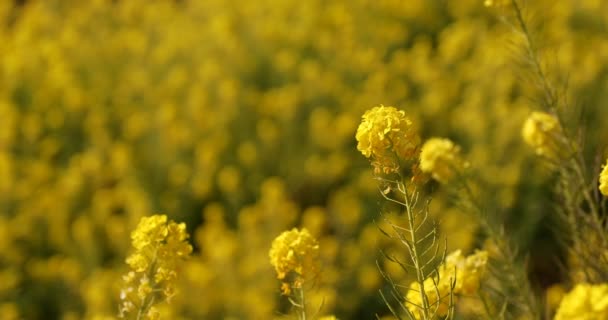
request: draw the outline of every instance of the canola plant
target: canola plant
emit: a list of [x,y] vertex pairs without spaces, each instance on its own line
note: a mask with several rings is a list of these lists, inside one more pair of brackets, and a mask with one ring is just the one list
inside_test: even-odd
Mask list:
[[608,3],[600,0],[535,1],[517,0],[307,0],[198,0],[8,0],[0,2],[0,319],[405,319],[608,319],[608,115]]

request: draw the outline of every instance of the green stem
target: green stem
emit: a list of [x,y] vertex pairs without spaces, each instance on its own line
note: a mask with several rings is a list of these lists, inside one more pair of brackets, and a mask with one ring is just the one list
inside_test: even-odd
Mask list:
[[306,312],[306,303],[304,291],[304,287],[297,289],[297,303],[296,308],[298,308],[298,319],[301,320],[305,320],[307,319]]
[[555,93],[548,80],[542,68],[538,54],[538,50],[532,38],[527,24],[524,19],[522,9],[516,0],[511,0],[515,12],[517,21],[525,38],[527,44],[526,49],[536,73],[541,82],[543,90],[546,105],[551,108],[555,105],[557,99],[556,98]]
[[590,193],[587,187],[589,184],[586,180],[584,172],[584,163],[579,153],[579,157],[573,160],[573,166],[577,174],[578,179],[581,186],[583,195],[590,208],[594,226],[604,242],[606,242],[604,231],[602,227],[602,223],[599,219],[600,210]]
[[[600,218],[601,210],[596,200],[590,193],[589,186],[591,184],[586,177],[586,173],[585,162],[581,150],[574,146],[574,141],[564,129],[564,125],[560,116],[556,113],[561,129],[565,146],[569,151],[572,156],[569,162],[569,167],[574,171],[575,175],[574,179],[581,189],[581,193],[584,199],[582,203],[576,202],[570,206],[569,215],[573,215],[572,219],[577,219],[580,211],[580,206],[585,204],[588,206],[592,220],[589,227],[593,229],[605,247],[608,243],[608,239],[605,231],[603,227],[604,223]],[[556,93],[541,66],[537,47],[532,39],[528,26],[523,17],[521,8],[516,0],[511,0],[514,8],[519,26],[525,37],[527,44],[526,48],[529,56],[535,69],[536,75],[542,84],[545,103],[550,109],[557,107],[558,101]],[[578,224],[574,225],[570,224],[574,245],[585,243],[588,239],[584,239],[578,229]],[[567,176],[562,172],[562,178],[567,178]],[[563,192],[568,192],[565,187]]]
[[514,282],[523,285],[520,289],[524,301],[523,302],[528,313],[532,315],[532,319],[540,319],[540,315],[538,311],[536,300],[524,268],[515,263],[517,258],[508,240],[493,222],[489,221],[488,217],[484,214],[484,209],[481,203],[474,194],[471,187],[466,179],[458,179],[458,181],[462,181],[461,185],[464,190],[467,201],[471,203],[476,214],[478,220],[488,237],[494,242],[503,261],[506,273],[513,277]]
[[425,291],[424,282],[425,278],[422,269],[420,265],[420,257],[418,256],[417,245],[418,238],[417,240],[415,221],[415,214],[413,211],[410,196],[405,188],[404,199],[405,197],[406,211],[408,220],[410,237],[412,242],[411,249],[413,257],[412,256],[412,261],[416,270],[416,275],[419,286],[420,296],[422,303],[422,311],[424,320],[430,319],[430,313],[429,315],[430,308],[428,298]]
[[136,320],[142,320],[147,314],[154,303],[156,298],[157,286],[154,280],[154,272],[156,268],[156,251],[154,257],[147,270],[145,276],[149,279],[151,288],[150,292],[143,300],[139,308],[137,313]]

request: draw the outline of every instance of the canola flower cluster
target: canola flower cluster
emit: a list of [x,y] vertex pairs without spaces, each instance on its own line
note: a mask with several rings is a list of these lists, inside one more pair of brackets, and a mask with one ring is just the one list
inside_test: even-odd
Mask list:
[[590,285],[592,284],[577,284],[572,290],[563,297],[556,314],[554,320],[588,320],[595,319],[599,320],[608,319],[608,284]]
[[415,159],[418,153],[420,139],[416,131],[410,118],[406,116],[404,111],[400,111],[393,107],[386,107],[382,105],[369,110],[362,116],[363,120],[359,126],[356,133],[356,139],[358,142],[357,149],[366,157],[372,159],[372,164],[377,172],[389,173],[398,171],[402,162]]
[[537,155],[551,158],[555,158],[561,150],[563,146],[561,143],[562,139],[562,128],[557,118],[553,115],[543,112],[534,111],[526,120],[522,128],[522,136],[525,142],[533,148]]
[[175,285],[178,274],[178,267],[192,252],[193,248],[187,241],[189,237],[184,223],[178,223],[168,220],[166,215],[155,215],[142,218],[136,229],[131,234],[132,244],[135,251],[126,260],[132,271],[123,277],[125,282],[125,287],[120,294],[121,304],[119,317],[124,318],[137,314],[137,319],[157,319],[161,316],[154,304],[163,301],[170,301],[175,294]]
[[399,173],[400,163],[412,163],[412,181],[423,181],[418,175],[422,172],[428,174],[441,183],[447,183],[454,175],[461,174],[468,164],[462,158],[460,154],[460,147],[447,138],[429,138],[420,148],[420,138],[411,120],[403,110],[398,110],[394,107],[386,107],[382,105],[366,111],[356,132],[357,148],[364,156],[370,159],[376,173]]
[[269,252],[270,263],[274,267],[277,274],[277,278],[282,281],[282,293],[286,295],[290,294],[293,288],[301,290],[305,282],[312,280],[317,276],[319,271],[318,260],[318,256],[319,246],[317,240],[312,237],[308,230],[305,229],[299,230],[295,228],[289,231],[285,231],[272,242],[272,246]]
[[[432,310],[436,310],[436,315],[442,317],[447,315],[451,303],[455,304],[460,296],[470,296],[476,293],[480,285],[480,282],[484,274],[488,260],[488,253],[485,251],[480,251],[468,256],[463,256],[461,251],[458,250],[451,253],[445,258],[445,262],[438,268],[437,275],[426,279],[424,282],[424,289]],[[406,297],[406,306],[417,319],[421,319],[419,308],[423,304],[420,297],[420,285],[414,282],[410,287]]]
[[421,149],[420,158],[420,167],[421,171],[431,174],[433,178],[442,183],[446,183],[450,180],[457,174],[462,174],[463,169],[468,165],[460,156],[460,147],[454,144],[451,140],[442,138],[429,138],[424,144]]
[[[313,0],[197,1],[28,0],[0,2],[0,288],[0,319],[110,319],[115,317],[123,282],[117,281],[125,272],[124,259],[130,250],[129,234],[149,212],[169,212],[174,219],[187,222],[196,252],[184,263],[174,286],[185,294],[174,296],[170,308],[158,307],[162,319],[272,319],[282,309],[276,278],[267,262],[268,250],[274,236],[299,224],[319,240],[319,255],[324,264],[322,282],[308,297],[311,305],[324,305],[324,312],[345,319],[386,314],[376,295],[383,284],[373,252],[395,246],[378,234],[373,214],[377,208],[377,190],[362,158],[353,147],[353,135],[363,111],[379,103],[408,106],[407,113],[419,136],[449,136],[462,145],[463,156],[473,160],[488,183],[494,209],[510,216],[522,247],[539,245],[528,242],[540,228],[543,214],[525,199],[543,197],[544,192],[530,194],[531,186],[551,183],[542,172],[528,166],[530,157],[516,133],[532,106],[526,95],[535,91],[512,66],[513,53],[505,45],[508,32],[480,0],[452,1],[371,1]],[[545,42],[560,45],[554,57],[568,74],[572,96],[593,97],[586,136],[592,141],[605,141],[604,93],[607,38],[603,26],[608,4],[596,0],[562,1],[530,1],[530,11],[547,15]],[[450,235],[450,247],[470,250],[477,238],[474,224],[463,224],[461,211],[448,205],[450,197],[440,189],[433,196],[432,210],[440,215],[442,233]],[[411,276],[387,263],[387,271],[396,281],[407,283]],[[532,254],[531,258],[542,270],[544,258]]]
[[[418,160],[421,171],[429,174],[441,183],[445,183],[465,168],[466,164],[460,155],[460,147],[456,145],[449,139],[431,138],[424,143],[419,153],[411,150],[418,150],[420,142],[418,136],[411,134],[408,130],[395,129],[395,123],[407,119],[408,127],[412,125],[410,120],[406,116],[404,111],[399,111],[391,106],[388,113],[383,111],[384,106],[379,106],[371,109],[364,114],[356,136],[359,151],[365,156],[376,155],[372,159],[372,166],[378,169],[378,160],[383,158],[385,150],[390,149],[392,159],[397,162],[404,161]],[[417,319],[431,319],[437,317],[445,317],[455,305],[457,298],[462,295],[474,295],[478,289],[488,261],[488,253],[484,251],[479,251],[472,255],[463,257],[461,250],[456,250],[446,257],[444,263],[440,266],[427,279],[419,279],[411,283],[405,298],[405,305],[411,314]],[[407,188],[403,189],[405,201],[401,203],[410,223],[410,229],[413,233],[407,246],[408,251],[412,256],[411,260],[416,272],[422,276],[428,263],[419,260],[423,255],[418,256],[416,249],[420,242],[416,238],[416,232],[421,226],[414,228],[415,217],[413,216]],[[386,133],[390,133],[390,141],[402,141],[398,144],[386,144]],[[368,139],[369,132],[374,132],[383,139]],[[370,118],[385,117],[385,122],[377,119],[370,126]],[[395,170],[382,170],[387,175]],[[382,152],[369,152],[378,149]],[[399,239],[404,242],[402,234]]]

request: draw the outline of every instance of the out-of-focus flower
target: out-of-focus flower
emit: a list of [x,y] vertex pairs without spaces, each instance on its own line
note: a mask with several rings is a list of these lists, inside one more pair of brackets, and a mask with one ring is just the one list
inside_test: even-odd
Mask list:
[[4,303],[0,304],[0,315],[2,319],[13,320],[20,319],[19,315],[19,311],[17,307],[18,306],[13,303]]
[[604,165],[603,169],[600,174],[599,179],[599,184],[600,182],[599,188],[600,192],[605,196],[608,196],[608,159],[606,165]]
[[392,107],[386,107],[382,105],[373,108],[367,111],[362,118],[363,119],[356,132],[357,148],[365,157],[372,159],[372,164],[377,171],[381,171],[387,173],[398,171],[400,161],[405,161],[414,159],[417,156],[420,139],[415,129],[411,120],[404,112]]
[[484,6],[489,7],[502,7],[508,5],[510,1],[508,0],[485,0],[484,2]]
[[[478,290],[482,276],[486,268],[488,257],[487,251],[478,251],[472,255],[464,257],[460,249],[447,256],[443,265],[438,268],[439,277],[427,278],[424,282],[424,292],[428,298],[431,310],[437,309],[436,315],[440,316],[444,316],[448,313],[450,306],[450,299],[455,302],[459,294],[470,295],[474,293]],[[406,297],[408,310],[419,319],[419,306],[423,305],[420,294],[420,285],[416,282],[411,284]],[[450,294],[453,285],[452,298]]]
[[454,144],[451,140],[442,138],[431,138],[423,144],[420,155],[420,168],[423,172],[431,174],[433,178],[442,183],[448,182],[457,172],[462,170],[467,165],[465,161],[463,161],[460,155],[460,147]]
[[[448,313],[450,305],[450,299],[455,299],[455,296],[450,297],[451,283],[454,277],[453,275],[441,281],[434,283],[433,279],[429,278],[424,282],[424,291],[428,299],[431,310],[437,310],[436,313],[439,316],[443,316]],[[423,306],[420,294],[420,284],[416,282],[411,284],[406,297],[408,310],[418,319],[421,319],[419,306]]]
[[292,288],[301,288],[304,282],[313,278],[318,274],[318,262],[319,246],[317,240],[305,229],[299,230],[295,228],[284,232],[275,239],[269,252],[270,263],[275,269],[277,274],[277,278],[282,281],[282,290],[283,294],[289,294]]
[[486,267],[488,259],[488,253],[485,251],[478,251],[473,254],[465,257],[461,255],[461,251],[457,250],[446,258],[446,263],[442,271],[445,272],[450,272],[450,269],[456,269],[456,280],[455,293],[460,294],[470,295],[476,292],[479,288],[480,282]]
[[526,120],[522,129],[522,137],[527,144],[534,148],[536,153],[541,156],[552,158],[556,157],[556,156],[559,151],[559,142],[562,137],[562,130],[558,120],[554,115],[542,112],[533,112]]
[[552,310],[556,310],[559,306],[566,292],[562,284],[555,284],[551,286],[546,290],[545,295],[548,307]]
[[155,318],[158,313],[152,306],[154,301],[168,300],[175,295],[175,281],[177,277],[178,264],[192,253],[192,246],[186,241],[189,237],[184,223],[177,223],[173,221],[169,221],[165,215],[155,215],[142,218],[135,230],[131,233],[132,244],[136,251],[125,260],[132,270],[122,278],[127,282],[121,293],[120,317],[124,317],[133,312],[141,312],[151,319]]
[[557,320],[597,320],[608,319],[608,284],[593,285],[589,284],[577,284],[574,288],[564,296],[558,309],[554,319]]

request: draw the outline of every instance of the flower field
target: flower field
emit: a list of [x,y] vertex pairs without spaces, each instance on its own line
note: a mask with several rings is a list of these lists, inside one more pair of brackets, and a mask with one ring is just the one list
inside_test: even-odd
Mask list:
[[608,320],[608,2],[599,0],[305,0],[89,0],[0,0],[0,319],[177,319],[384,319],[503,319]]

